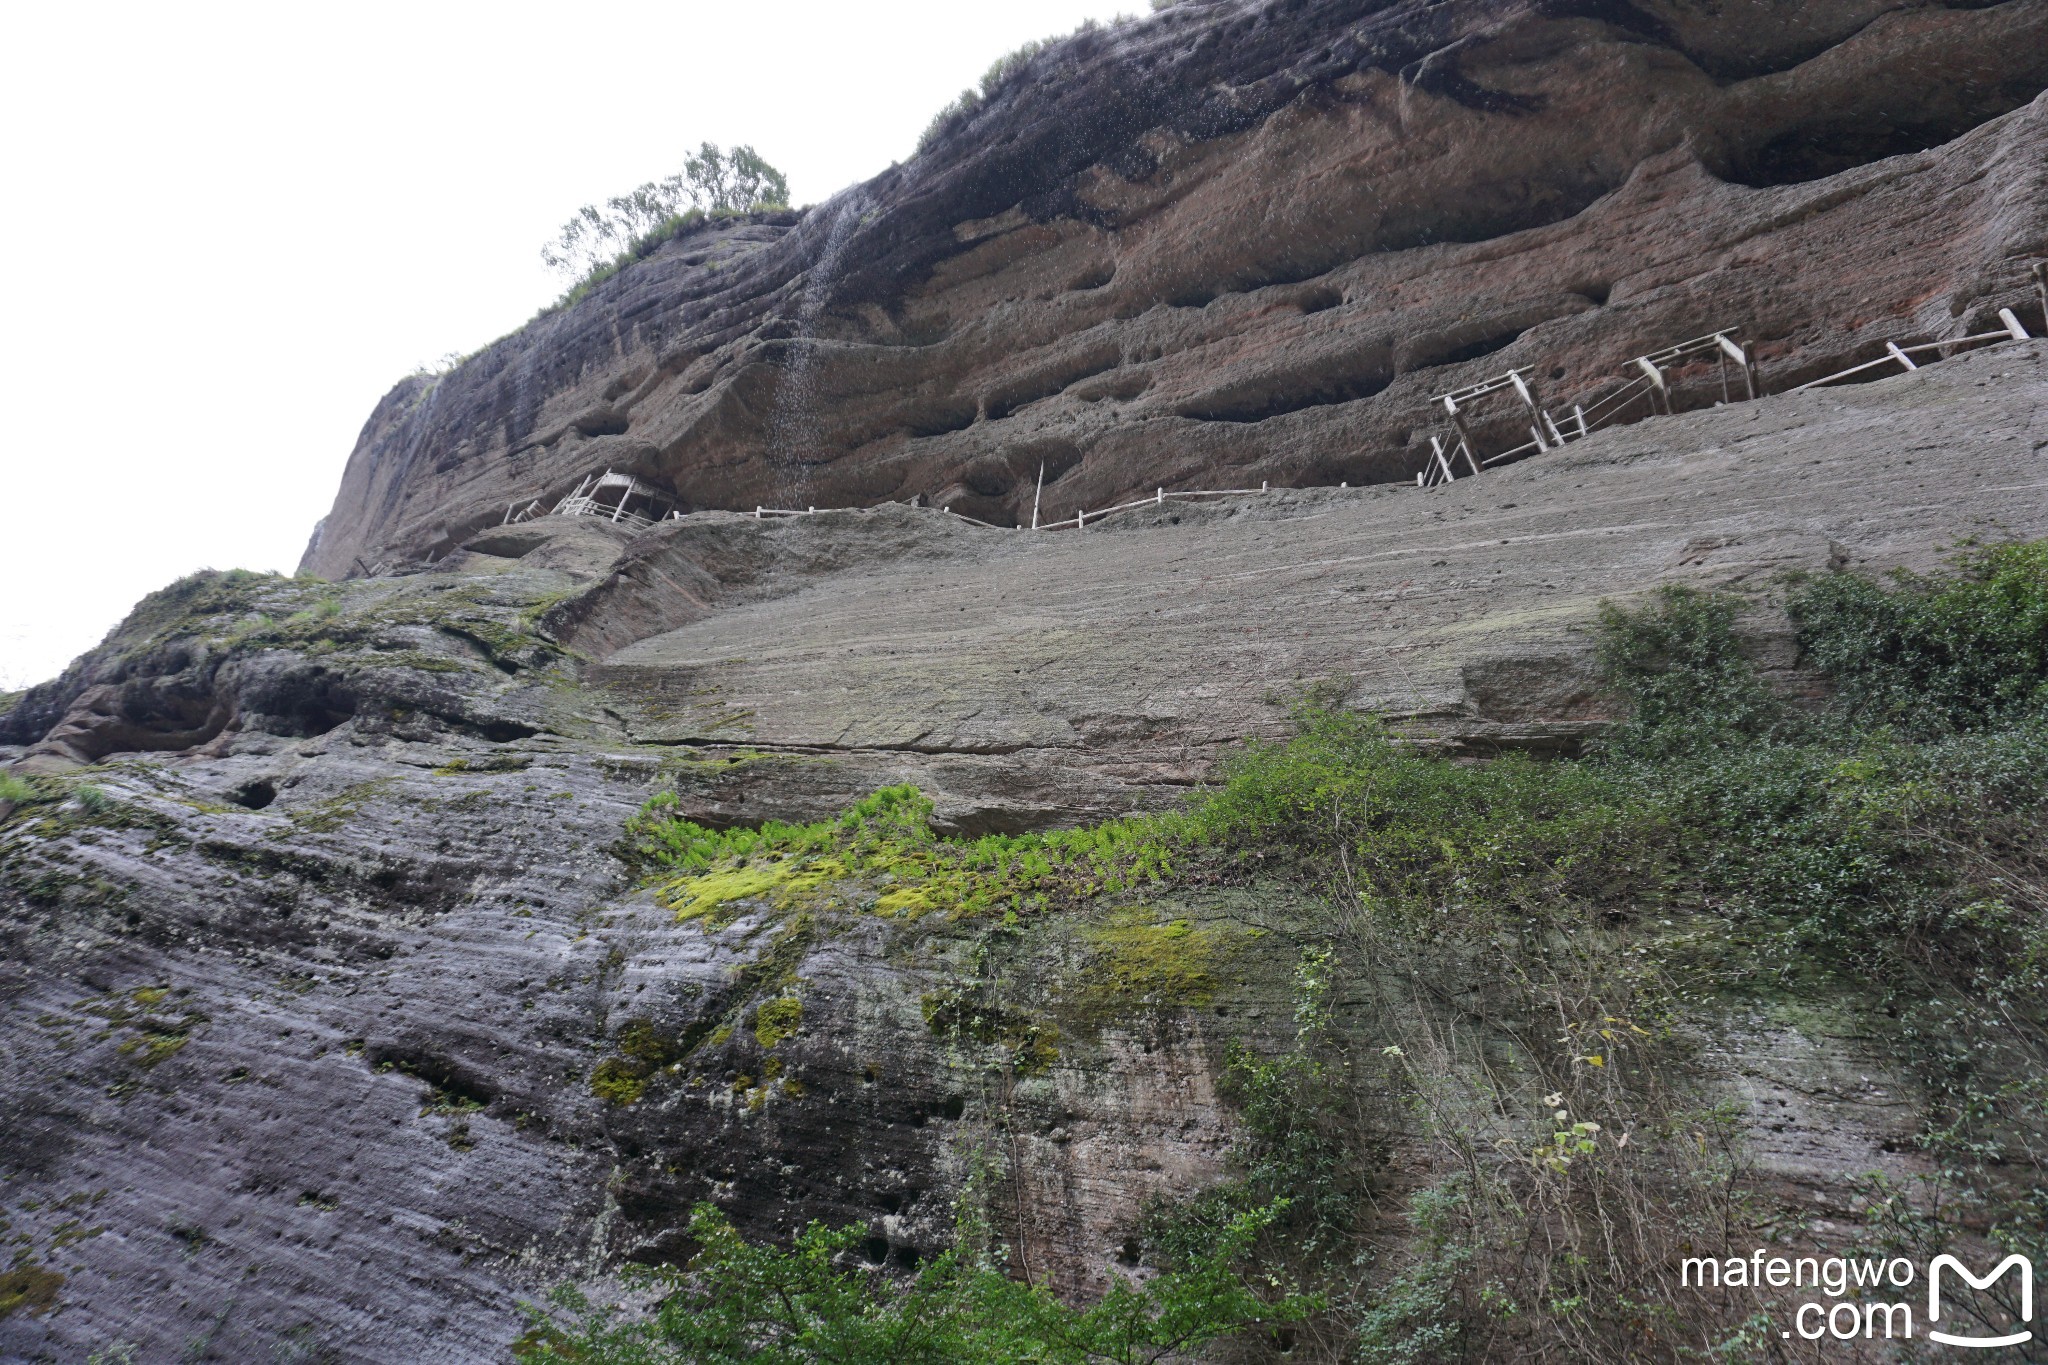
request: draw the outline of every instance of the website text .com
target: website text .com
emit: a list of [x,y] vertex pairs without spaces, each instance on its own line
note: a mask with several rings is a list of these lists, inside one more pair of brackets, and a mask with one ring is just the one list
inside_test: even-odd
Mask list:
[[[1929,1261],[1925,1274],[1908,1258],[1785,1257],[1759,1249],[1748,1258],[1689,1258],[1681,1262],[1680,1287],[1693,1290],[1754,1289],[1811,1289],[1819,1296],[1797,1304],[1780,1335],[1808,1340],[1913,1339],[1920,1334],[1930,1341],[1963,1348],[1995,1348],[2022,1345],[2032,1340],[2033,1266],[2025,1256],[2009,1254],[1982,1275],[1954,1255],[1942,1254]],[[2003,1290],[2007,1321],[2000,1325],[1960,1320],[1955,1306],[1963,1286],[1979,1291]],[[1887,1299],[1878,1296],[1913,1289],[1918,1283],[1925,1289],[1909,1298]],[[1916,1304],[1925,1310],[1916,1320]]]

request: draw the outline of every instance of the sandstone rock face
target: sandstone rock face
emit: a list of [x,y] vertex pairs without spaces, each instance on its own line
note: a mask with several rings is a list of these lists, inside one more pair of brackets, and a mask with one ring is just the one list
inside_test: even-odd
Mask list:
[[[755,215],[698,228],[440,378],[402,383],[373,413],[299,579],[204,574],[151,596],[104,645],[0,712],[0,764],[32,779],[0,804],[0,1214],[31,1295],[0,1312],[0,1361],[72,1360],[122,1341],[154,1359],[499,1360],[526,1325],[517,1306],[554,1284],[679,1255],[688,1208],[710,1199],[757,1240],[818,1220],[864,1225],[867,1260],[906,1269],[947,1242],[955,1200],[982,1178],[1018,1268],[1083,1296],[1120,1274],[1148,1199],[1200,1191],[1227,1168],[1224,1043],[1291,1038],[1299,886],[1191,881],[1002,924],[878,914],[872,885],[794,913],[756,895],[721,917],[679,919],[631,855],[629,819],[658,790],[707,826],[825,818],[885,784],[916,783],[945,834],[1047,830],[1175,804],[1240,743],[1285,734],[1290,700],[1313,688],[1388,717],[1411,741],[1462,756],[1574,752],[1613,718],[1590,662],[1598,604],[1676,582],[1741,593],[1743,642],[1784,693],[1814,694],[1777,595],[1785,571],[1934,569],[1960,540],[2048,536],[2048,342],[2007,343],[1876,382],[1790,395],[1783,388],[1901,343],[1982,332],[2002,306],[2035,320],[2024,269],[2048,248],[2048,0],[1950,6],[1182,1],[1152,19],[1078,37],[1035,58],[913,161],[808,214]],[[1697,1085],[1732,1108],[1755,1194],[1792,1220],[1848,1214],[1853,1174],[1920,1175],[1921,1096],[1872,1009],[1699,1004]],[[1590,393],[1630,354],[1740,324],[1775,397],[1722,407],[1711,370],[1678,375],[1681,409],[1447,487],[1416,488],[1430,395],[1515,364],[1559,407]],[[607,467],[634,473],[687,515],[646,528],[505,513]],[[1082,531],[1026,531],[1042,468],[1047,521],[1166,486],[1273,486],[1266,494],[1124,512]],[[1176,991],[1135,990],[1115,945],[1170,924]],[[1388,1113],[1388,1189],[1425,1181],[1413,1135]],[[1437,1000],[1475,1020],[1483,984],[1447,971]],[[757,503],[846,509],[760,520]]]
[[[1219,1090],[1224,1038],[1283,1039],[1291,1029],[1293,891],[1194,887],[997,932],[938,918],[896,922],[851,906],[792,920],[747,905],[727,923],[677,922],[618,855],[626,819],[658,785],[712,824],[825,815],[886,781],[922,783],[953,830],[1039,828],[1172,801],[1235,739],[1279,733],[1290,690],[1348,674],[1353,703],[1401,716],[1417,738],[1477,752],[1576,745],[1605,714],[1586,662],[1594,605],[1672,581],[1751,594],[1746,639],[1786,688],[1805,686],[1769,589],[1781,569],[1933,567],[1959,538],[2048,535],[2048,343],[1989,349],[1885,381],[1652,420],[1447,488],[1290,492],[1034,535],[904,506],[778,522],[707,512],[635,536],[585,517],[484,532],[429,571],[344,582],[213,577],[158,593],[104,646],[0,717],[1,755],[96,789],[0,812],[0,1189],[17,1251],[59,1282],[52,1308],[0,1318],[0,1360],[71,1359],[124,1340],[151,1358],[495,1361],[523,1328],[517,1301],[627,1260],[673,1256],[689,1205],[716,1199],[751,1237],[783,1235],[810,1218],[866,1224],[870,1258],[904,1267],[945,1244],[953,1200],[980,1161],[1001,1167],[996,1206],[1020,1264],[1069,1293],[1101,1289],[1152,1195],[1190,1193],[1218,1176],[1234,1130]],[[1761,1190],[1796,1210],[1847,1217],[1847,1173],[1915,1174],[1913,1083],[1864,1024],[1750,1008],[1702,1020],[1704,1083],[1736,1106]],[[1214,984],[1193,1000],[1136,1000],[1103,973],[1103,935],[1135,913],[1192,925]],[[947,1022],[951,993],[996,983],[1000,1005],[1058,1037],[1041,1067]],[[592,1089],[598,1066],[652,1036],[674,1057],[625,1105]],[[764,1043],[753,1008],[775,982],[795,982],[803,1012],[789,1038]]]
[[[1041,471],[1048,520],[1163,486],[1326,485],[1407,479],[1422,465],[1433,395],[1512,365],[1530,367],[1545,398],[1564,405],[1595,392],[1627,357],[1719,327],[1743,326],[1773,391],[1905,343],[1980,332],[2001,305],[2028,306],[2025,261],[2048,248],[2042,149],[2048,146],[2048,3],[1916,7],[1860,0],[1800,6],[1183,2],[1156,17],[1055,44],[916,159],[809,213],[732,221],[692,233],[436,380],[401,383],[373,414],[303,567],[331,578],[446,552],[517,503],[558,498],[593,469],[629,469],[687,510],[854,506],[920,496],[992,523],[1028,522]],[[1692,402],[1718,395],[1712,374],[1683,376]]]

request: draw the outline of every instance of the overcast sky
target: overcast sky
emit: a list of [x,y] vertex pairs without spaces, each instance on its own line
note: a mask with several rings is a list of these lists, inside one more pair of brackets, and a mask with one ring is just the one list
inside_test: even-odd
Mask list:
[[373,403],[402,375],[513,331],[560,291],[537,249],[576,208],[674,171],[698,142],[749,143],[788,175],[796,203],[815,202],[908,156],[930,116],[1008,49],[1119,11],[1111,0],[874,0],[525,6],[496,4],[9,6],[0,23],[10,71],[0,90],[0,270],[6,274],[0,341],[0,689],[45,679],[102,637],[142,594],[200,566],[292,571]]

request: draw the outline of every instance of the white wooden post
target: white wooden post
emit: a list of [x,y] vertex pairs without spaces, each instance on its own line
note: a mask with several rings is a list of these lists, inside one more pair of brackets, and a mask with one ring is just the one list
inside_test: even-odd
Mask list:
[[1575,403],[1573,410],[1580,437],[1583,438],[1590,434],[1583,406]]
[[1508,375],[1522,400],[1533,412],[1537,411],[1537,405],[1532,392],[1521,376],[1520,372],[1511,370]]
[[1888,351],[1892,358],[1896,360],[1908,371],[1915,371],[1918,367],[1895,342],[1888,340],[1885,344]]
[[1741,367],[1744,375],[1748,398],[1753,401],[1759,396],[1754,365],[1744,349],[1724,334],[1716,334],[1716,340],[1724,355],[1735,360]]
[[1032,528],[1035,532],[1039,528],[1040,504],[1042,496],[1044,469],[1044,464],[1042,460],[1038,470],[1037,483],[1034,498],[1032,516]]
[[1652,385],[1652,402],[1653,414],[1657,409],[1659,396],[1663,401],[1663,412],[1669,416],[1671,412],[1670,396],[1662,370],[1646,357],[1638,357],[1635,363],[1648,377]]
[[1482,471],[1477,459],[1471,432],[1451,395],[1444,395],[1442,400],[1452,423],[1458,434],[1460,445],[1472,474],[1476,475]]
[[2011,310],[2007,308],[2002,308],[1997,311],[1999,317],[2014,340],[2024,340],[2029,339],[2029,335]]

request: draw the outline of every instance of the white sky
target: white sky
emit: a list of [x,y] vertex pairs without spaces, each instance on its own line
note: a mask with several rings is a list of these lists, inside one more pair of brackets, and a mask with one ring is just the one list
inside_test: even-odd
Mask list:
[[402,375],[515,330],[562,287],[539,263],[538,248],[574,209],[674,171],[698,142],[749,143],[788,175],[796,203],[815,202],[908,156],[929,118],[998,56],[1022,43],[1139,6],[1136,0],[903,0],[537,5],[498,3],[301,5],[13,4],[0,17],[9,70],[0,94],[0,412],[0,689],[48,678],[117,623],[138,596],[198,567],[292,570],[374,402]]

